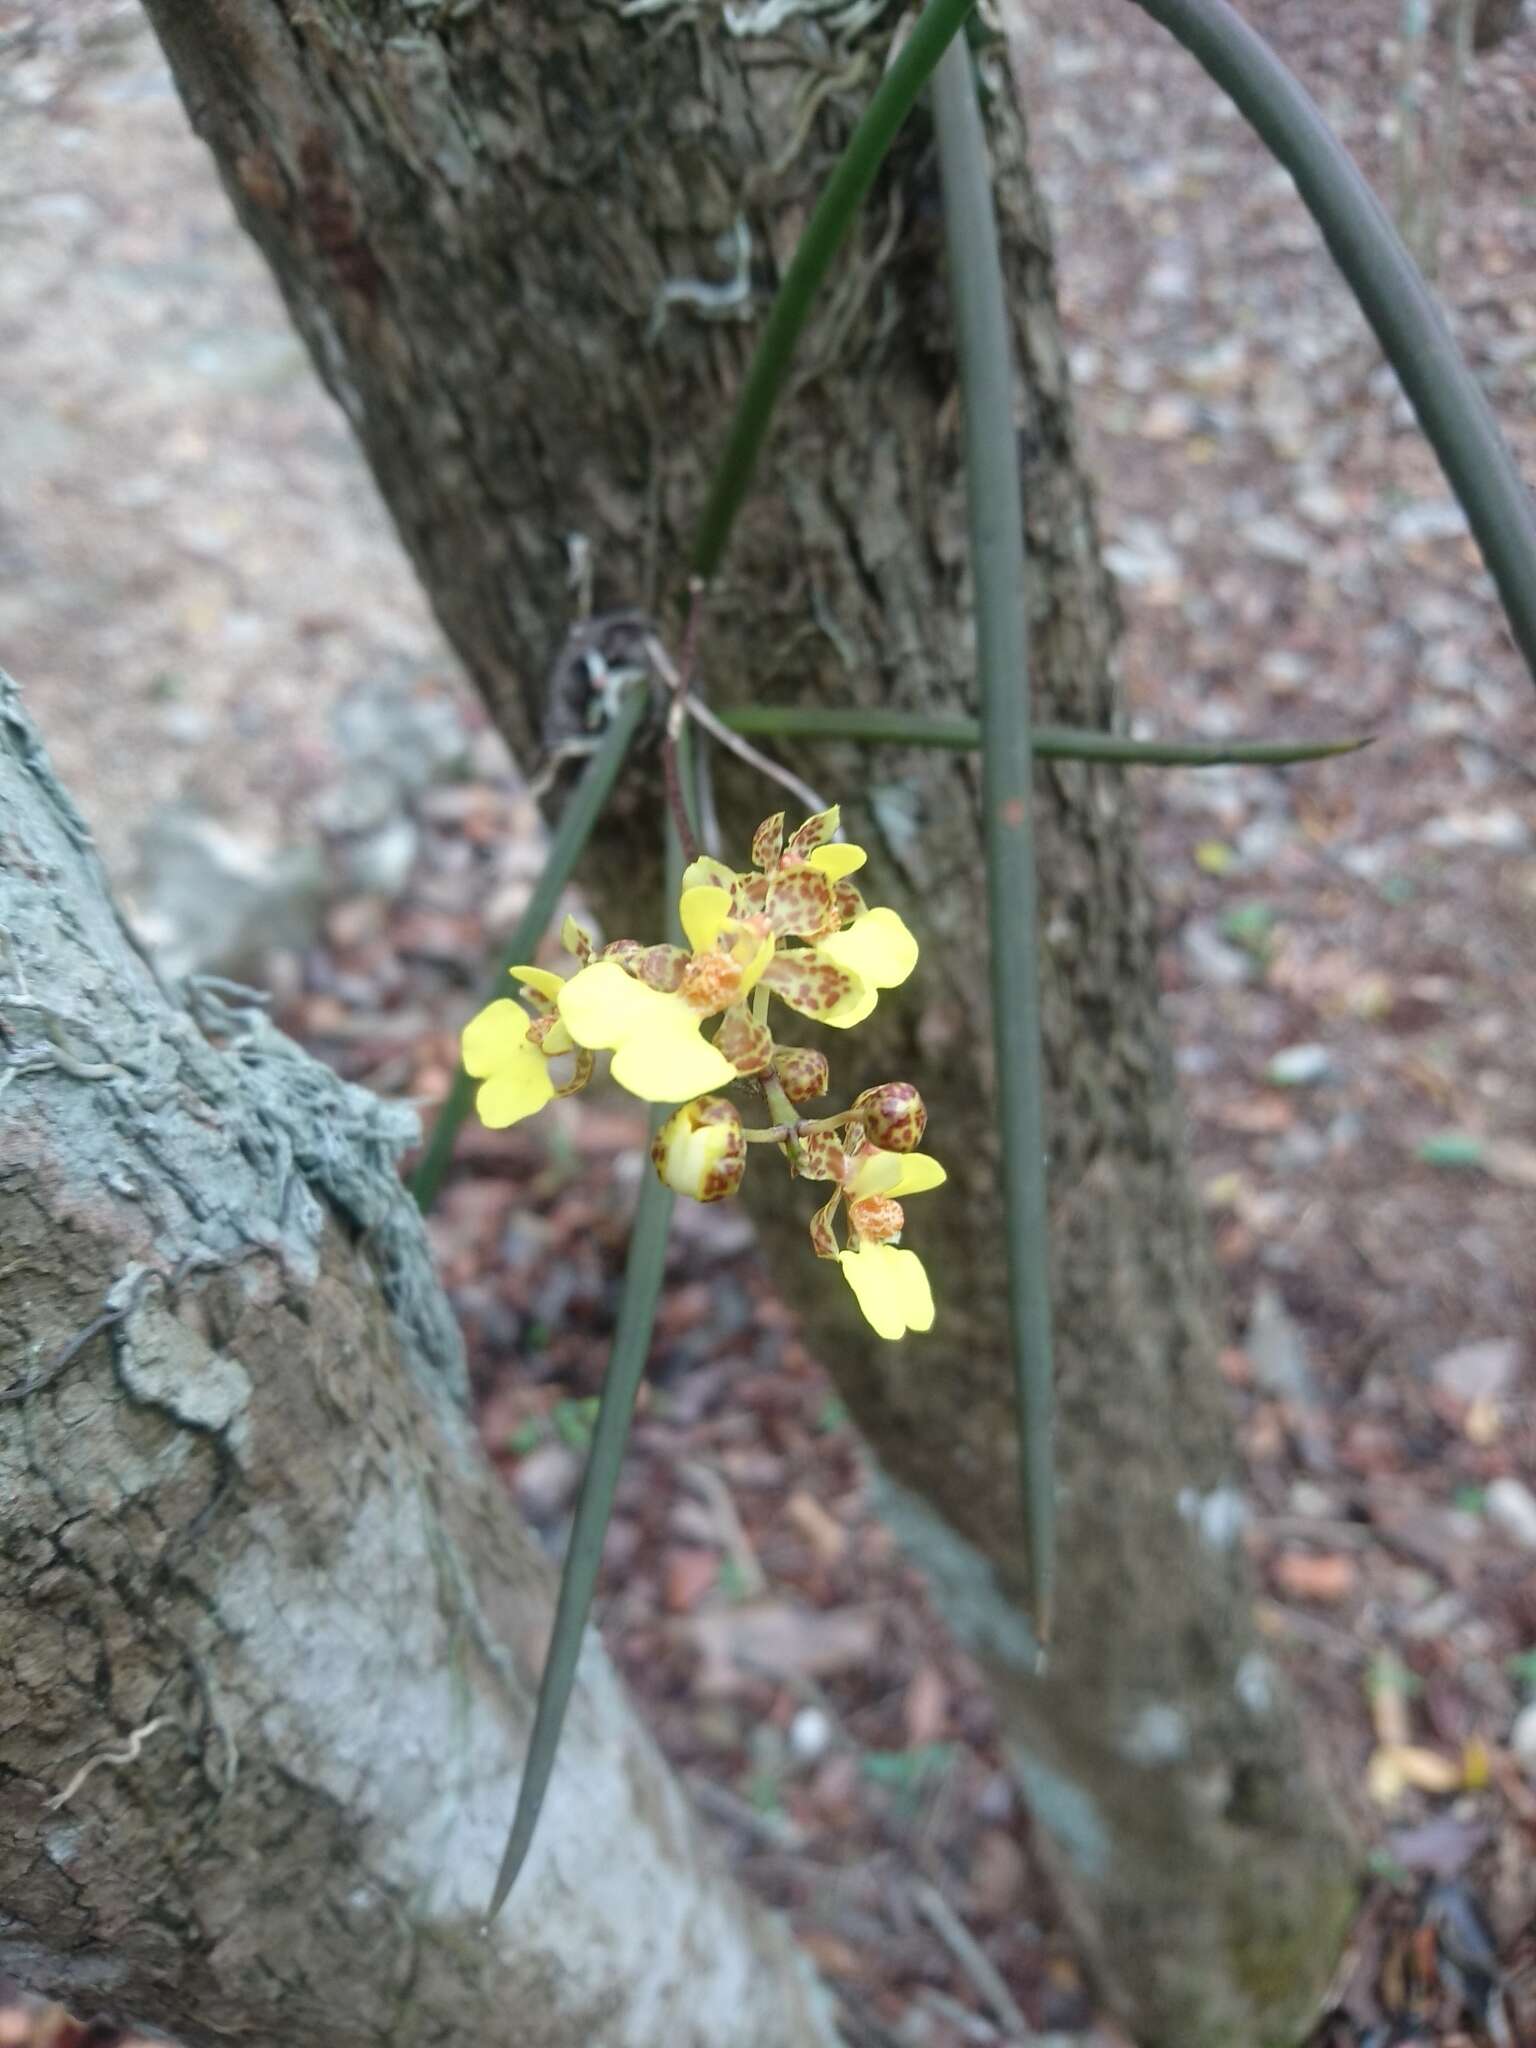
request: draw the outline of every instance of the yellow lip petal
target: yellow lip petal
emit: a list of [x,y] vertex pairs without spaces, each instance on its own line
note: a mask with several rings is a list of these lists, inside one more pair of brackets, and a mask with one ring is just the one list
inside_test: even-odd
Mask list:
[[863,1155],[847,1188],[851,1198],[879,1194],[898,1200],[939,1187],[947,1182],[947,1171],[935,1158],[919,1153],[901,1155],[877,1150]]
[[807,864],[819,870],[833,883],[862,868],[867,860],[866,850],[854,844],[827,844],[814,849],[807,857]]
[[732,898],[728,889],[707,885],[684,888],[679,901],[679,917],[690,947],[696,953],[711,949],[731,915]]
[[699,1036],[702,1019],[679,998],[635,981],[614,961],[596,962],[567,981],[559,997],[560,1016],[577,1044],[592,1049],[614,1049],[613,1077],[619,1084],[645,1101],[682,1103],[737,1079],[732,1063]]
[[468,1022],[462,1034],[461,1053],[467,1073],[478,1078],[489,1076],[516,1060],[523,1049],[531,1019],[520,1005],[507,997],[492,1003]]
[[674,999],[629,976],[617,961],[595,961],[565,983],[558,996],[558,1012],[576,1044],[592,1049],[613,1049],[637,1032],[642,1032],[659,1011],[672,1008]]
[[739,1077],[732,1063],[699,1035],[700,1019],[681,1004],[665,998],[670,1015],[649,1020],[646,1029],[627,1039],[616,1051],[612,1065],[613,1078],[623,1087],[648,1103],[685,1103],[699,1095],[725,1086]]
[[513,978],[523,986],[552,1002],[557,996],[566,978],[556,973],[530,965],[517,965],[509,970]]
[[916,1253],[888,1244],[874,1244],[840,1252],[837,1259],[867,1321],[880,1337],[895,1341],[910,1331],[926,1332],[934,1322],[934,1306],[926,1273]]
[[888,908],[877,908],[859,917],[845,930],[819,941],[818,950],[856,975],[863,983],[878,990],[898,986],[910,975],[918,959],[918,945],[899,915]]
[[536,1113],[552,1099],[555,1092],[546,1061],[537,1049],[525,1044],[511,1064],[500,1067],[476,1092],[476,1110],[481,1122],[490,1128],[504,1128]]

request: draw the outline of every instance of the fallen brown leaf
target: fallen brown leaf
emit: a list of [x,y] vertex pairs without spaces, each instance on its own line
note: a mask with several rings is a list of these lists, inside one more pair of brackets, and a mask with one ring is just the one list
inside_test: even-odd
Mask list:
[[691,1547],[673,1546],[666,1551],[663,1563],[663,1598],[667,1609],[674,1613],[689,1613],[717,1583],[719,1560],[715,1551]]

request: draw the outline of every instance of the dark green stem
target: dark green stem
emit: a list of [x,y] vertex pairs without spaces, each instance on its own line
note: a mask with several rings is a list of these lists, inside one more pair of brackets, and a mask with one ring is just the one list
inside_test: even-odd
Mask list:
[[[647,1156],[642,1172],[613,1344],[599,1400],[592,1441],[561,1577],[553,1626],[510,1835],[486,1917],[489,1925],[505,1902],[527,1858],[553,1769],[600,1567],[608,1523],[640,1385],[650,1350],[675,1197],[653,1173]],[[685,857],[678,822],[667,814],[665,860],[669,939],[683,942],[677,911]],[[687,826],[697,832],[696,785],[689,733],[686,726],[676,739],[675,762]],[[661,1107],[652,1111],[649,1128],[653,1136],[671,1112]]]
[[976,0],[930,0],[883,79],[822,192],[777,293],[750,367],[696,532],[691,568],[697,576],[709,581],[719,565],[814,297],[870,186],[892,140],[946,48],[973,9]]
[[[1118,734],[1067,727],[1033,726],[1032,747],[1036,757],[1080,760],[1127,766],[1291,765],[1347,754],[1371,744],[1371,738],[1287,742],[1144,740]],[[895,711],[751,706],[718,712],[719,721],[744,736],[904,745],[964,751],[979,751],[983,740],[981,722],[964,718],[940,720]]]
[[[554,1622],[511,1832],[486,1917],[493,1921],[508,1895],[530,1848],[552,1771],[600,1566],[608,1519],[650,1344],[663,1273],[668,1232],[675,1198],[656,1178],[647,1161],[641,1180],[617,1324],[561,1579]],[[653,1113],[652,1130],[669,1112],[664,1110]]]
[[1386,212],[1313,101],[1268,45],[1224,0],[1134,0],[1191,52],[1244,115],[1293,178],[1343,274],[1384,349],[1464,510],[1498,590],[1516,642],[1536,680],[1536,512],[1482,390],[1464,362],[1435,297]]
[[967,497],[977,622],[977,663],[982,715],[983,812],[1007,1281],[1020,1436],[1020,1474],[1035,1625],[1043,1643],[1050,1636],[1054,1577],[1054,1407],[1035,869],[1025,553],[1010,330],[987,154],[970,52],[962,42],[948,48],[933,84],[949,271],[964,412]]
[[[499,985],[509,966],[531,962],[561,896],[592,833],[647,705],[646,691],[636,685],[624,697],[564,808],[534,890],[515,930],[498,977]],[[478,1084],[460,1066],[435,1119],[424,1153],[407,1184],[423,1214],[431,1209],[449,1165],[460,1128],[470,1111]]]

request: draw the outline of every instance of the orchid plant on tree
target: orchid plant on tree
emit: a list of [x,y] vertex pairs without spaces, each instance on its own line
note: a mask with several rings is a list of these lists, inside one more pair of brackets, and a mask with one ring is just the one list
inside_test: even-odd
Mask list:
[[[824,1055],[775,1038],[771,1002],[838,1029],[852,1029],[915,969],[918,945],[893,910],[868,907],[851,877],[865,866],[864,850],[838,841],[838,807],[821,808],[784,841],[782,814],[758,827],[748,873],[697,853],[678,767],[680,733],[689,714],[721,740],[741,732],[981,749],[997,1100],[1003,1170],[1001,1225],[1015,1359],[1022,1495],[1035,1623],[1045,1641],[1052,1599],[1051,1370],[1031,803],[1034,754],[1132,765],[1284,764],[1347,751],[1365,742],[1184,744],[1033,727],[1029,701],[1022,528],[1007,317],[983,132],[963,33],[976,0],[928,0],[893,59],[813,212],[769,311],[700,520],[691,564],[695,602],[679,676],[656,646],[655,674],[673,690],[664,761],[680,943],[620,939],[600,948],[570,919],[562,936],[578,967],[567,977],[530,963],[510,968],[528,1003],[495,999],[464,1030],[462,1066],[412,1183],[423,1209],[431,1205],[471,1099],[488,1126],[507,1127],[588,1083],[599,1051],[611,1051],[613,1079],[644,1101],[672,1108],[652,1123],[653,1180],[638,1204],[617,1329],[573,1528],[512,1830],[489,1910],[499,1911],[526,1857],[550,1777],[660,1286],[672,1196],[715,1201],[738,1192],[751,1144],[776,1146],[793,1178],[833,1185],[808,1227],[815,1254],[838,1263],[871,1327],[888,1339],[934,1326],[932,1291],[918,1256],[901,1246],[904,1198],[944,1184],[944,1167],[917,1150],[927,1120],[917,1089],[899,1080],[866,1087],[843,1112],[805,1117],[831,1080]],[[717,570],[811,305],[896,133],[932,79],[961,385],[977,632],[978,726],[875,711],[707,713],[686,686],[700,599]],[[1536,516],[1488,405],[1400,237],[1306,93],[1228,0],[1134,0],[1192,52],[1291,173],[1401,381],[1468,517],[1522,653],[1536,676]],[[641,724],[644,690],[614,710],[563,813],[521,929],[520,953],[535,950]],[[762,1105],[770,1121],[749,1124],[725,1088]],[[848,1245],[839,1246],[836,1220],[846,1204]]]

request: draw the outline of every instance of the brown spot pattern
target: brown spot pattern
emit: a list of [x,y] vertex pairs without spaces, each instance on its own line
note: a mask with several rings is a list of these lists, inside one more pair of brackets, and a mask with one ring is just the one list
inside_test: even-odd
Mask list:
[[862,1243],[878,1243],[889,1242],[899,1237],[904,1225],[904,1215],[900,1203],[889,1196],[873,1195],[851,1201],[849,1207],[849,1224],[851,1233]]
[[731,1006],[739,995],[743,978],[741,966],[726,954],[716,952],[697,955],[688,960],[681,981],[681,992],[688,1004],[702,1016],[710,1016]]
[[781,862],[786,866],[803,863],[812,851],[831,840],[840,822],[840,808],[835,805],[825,811],[808,818],[795,832],[784,849]]
[[752,842],[751,856],[754,866],[768,872],[777,866],[783,847],[785,814],[781,811],[759,824]]
[[575,1053],[573,1071],[570,1079],[555,1089],[556,1098],[561,1098],[574,1094],[586,1086],[590,1080],[595,1066],[595,1053],[586,1049],[578,1048]]
[[856,1098],[853,1108],[858,1112],[869,1140],[880,1149],[898,1153],[915,1151],[926,1129],[927,1113],[919,1092],[911,1083],[891,1082],[864,1091]]
[[676,993],[683,985],[691,956],[679,947],[662,944],[644,949],[624,964],[635,977],[647,985],[666,993]]
[[844,970],[810,950],[797,950],[777,954],[761,978],[788,1006],[802,1014],[814,1017],[826,1015],[853,991],[853,977]]
[[754,1021],[744,1006],[736,1005],[727,1011],[714,1042],[717,1049],[745,1076],[767,1072],[773,1061],[773,1039],[767,1026]]
[[830,1071],[828,1060],[822,1053],[806,1048],[781,1048],[773,1054],[773,1067],[786,1095],[797,1105],[812,1101],[825,1094],[829,1085]]
[[833,890],[826,877],[817,870],[806,866],[782,869],[768,884],[765,911],[770,928],[776,936],[810,937],[824,930],[833,919]]
[[829,1200],[810,1220],[809,1232],[813,1249],[817,1258],[836,1259],[839,1251],[834,1228],[837,1212],[841,1199],[841,1190],[837,1189]]
[[845,927],[857,917],[866,913],[867,905],[858,888],[847,877],[838,881],[833,890],[833,906],[841,927]]
[[830,1180],[841,1183],[847,1175],[848,1165],[840,1133],[824,1131],[808,1133],[801,1141],[800,1177],[815,1181]]

